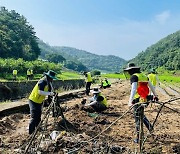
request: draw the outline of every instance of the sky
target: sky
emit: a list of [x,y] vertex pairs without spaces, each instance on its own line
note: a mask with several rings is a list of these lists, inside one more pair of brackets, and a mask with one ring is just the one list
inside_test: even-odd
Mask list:
[[25,17],[29,23],[31,25],[35,28],[36,36],[45,42],[52,46],[67,46],[72,47],[101,55],[113,55],[118,56],[126,60],[129,60],[133,58],[150,46],[168,35],[180,30],[180,0],[0,0],[0,6],[6,7],[9,11],[14,10]]

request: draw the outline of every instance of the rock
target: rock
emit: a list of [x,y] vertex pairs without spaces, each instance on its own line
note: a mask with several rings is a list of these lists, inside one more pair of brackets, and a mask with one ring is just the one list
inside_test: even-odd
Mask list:
[[54,140],[55,140],[58,135],[59,135],[59,131],[53,131],[50,135],[51,139]]
[[112,154],[121,153],[124,151],[125,151],[126,148],[122,146],[114,145],[116,146],[112,146],[110,149],[110,151]]

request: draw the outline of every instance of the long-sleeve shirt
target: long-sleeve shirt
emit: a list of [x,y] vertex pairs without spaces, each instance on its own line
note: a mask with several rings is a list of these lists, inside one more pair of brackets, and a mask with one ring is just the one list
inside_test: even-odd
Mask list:
[[[135,95],[137,91],[138,85],[138,77],[136,75],[132,75],[130,79],[131,85],[131,91],[128,105],[131,106]],[[148,81],[148,86],[153,93],[155,97],[156,95],[157,97],[157,95],[153,86],[151,83],[151,82]]]

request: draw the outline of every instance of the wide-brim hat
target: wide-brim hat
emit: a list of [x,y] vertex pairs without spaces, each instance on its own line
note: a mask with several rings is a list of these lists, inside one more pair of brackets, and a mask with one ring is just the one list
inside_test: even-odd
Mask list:
[[134,63],[129,63],[127,67],[127,68],[124,69],[124,71],[127,71],[133,69],[140,69],[140,67],[135,65]]
[[57,73],[51,70],[50,69],[47,73],[43,73],[46,75],[51,78],[55,80],[57,80],[59,79],[55,76],[56,74]]
[[91,89],[91,93],[95,94],[96,93],[100,93],[101,92],[99,88],[95,87],[95,89],[94,87],[92,91]]

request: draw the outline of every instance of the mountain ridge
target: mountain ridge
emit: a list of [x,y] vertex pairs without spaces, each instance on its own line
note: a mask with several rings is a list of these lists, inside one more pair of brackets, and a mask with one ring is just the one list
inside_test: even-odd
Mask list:
[[[49,53],[54,53],[62,55],[65,59],[81,63],[91,70],[98,70],[108,72],[119,72],[122,67],[126,62],[124,59],[117,56],[111,55],[100,55],[88,52],[88,51],[77,49],[72,47],[62,46],[52,46],[48,45],[41,41],[39,42],[39,46],[41,49],[41,57],[45,59],[45,55]],[[42,45],[44,43],[46,47],[46,49],[43,48]],[[47,47],[49,47],[49,50],[47,50]]]
[[149,70],[147,69],[162,67],[168,70],[180,70],[180,30],[174,33],[170,34],[167,36],[163,38],[156,43],[147,48],[146,50],[141,52],[134,58],[128,61],[130,62],[134,62],[138,65],[141,66],[142,70]]

